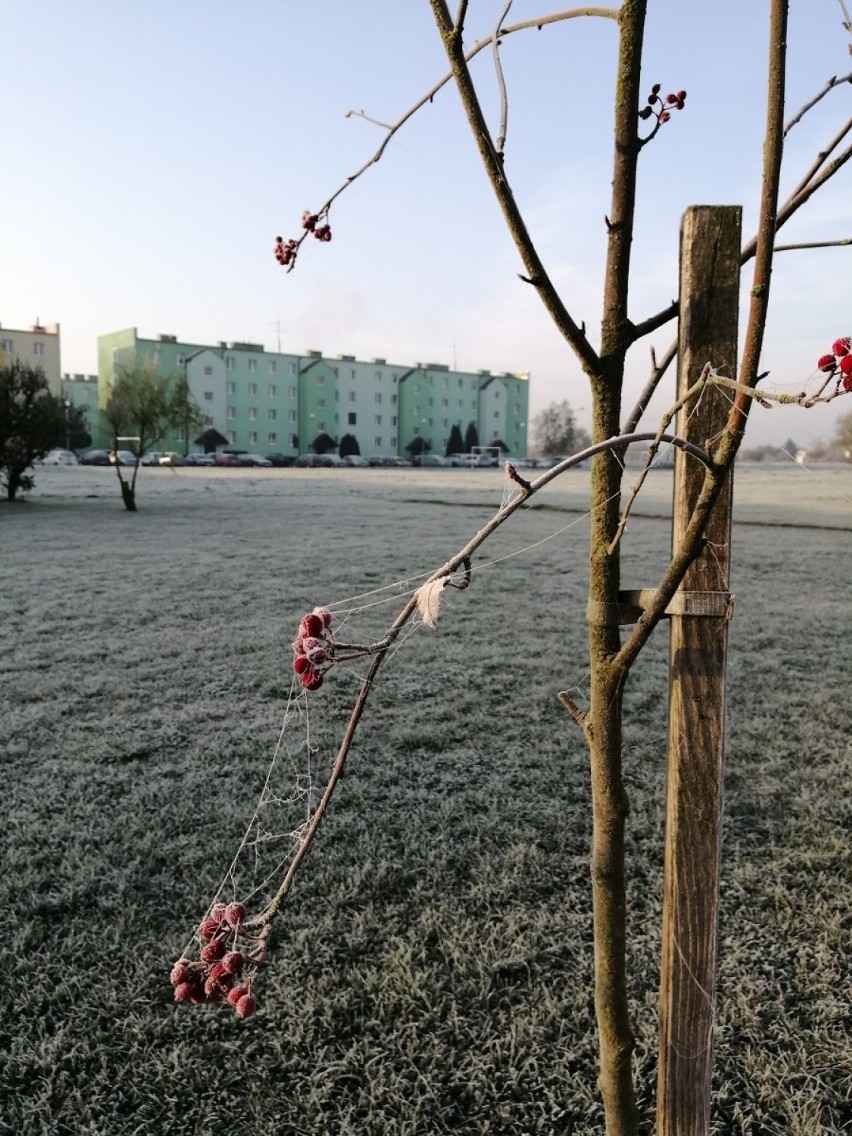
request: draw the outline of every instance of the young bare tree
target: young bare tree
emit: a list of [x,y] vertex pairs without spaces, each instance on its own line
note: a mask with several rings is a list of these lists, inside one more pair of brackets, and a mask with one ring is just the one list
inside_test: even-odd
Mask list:
[[[138,364],[119,368],[114,385],[104,409],[104,418],[111,431],[115,467],[125,508],[129,511],[136,511],[136,484],[142,457],[172,429],[183,428],[188,436],[190,431],[204,423],[204,417],[191,395],[185,375],[172,378],[159,374],[154,364],[143,362]],[[129,450],[135,458],[129,478],[124,477],[117,453],[120,449]]]
[[[691,409],[712,384],[725,387],[731,408],[723,425],[702,448],[677,437],[677,444],[698,459],[702,471],[686,513],[679,521],[670,562],[657,586],[645,593],[640,614],[625,632],[620,625],[622,535],[632,499],[622,506],[623,450],[636,437],[653,438],[652,449],[664,434],[636,435],[637,427],[653,394],[678,352],[675,344],[659,361],[652,352],[652,374],[636,406],[626,413],[622,404],[628,351],[678,316],[677,302],[639,321],[631,313],[631,253],[642,150],[686,103],[685,90],[665,92],[658,84],[643,92],[640,83],[648,0],[624,0],[619,7],[585,7],[507,24],[511,1],[503,4],[493,34],[467,48],[464,41],[468,2],[461,0],[452,14],[445,0],[429,0],[450,72],[390,127],[378,151],[313,213],[305,211],[302,238],[275,245],[278,262],[291,271],[309,234],[330,240],[329,211],[340,194],[381,157],[391,136],[450,79],[454,82],[488,179],[524,269],[520,278],[535,292],[586,377],[592,400],[593,446],[530,484],[509,467],[520,493],[458,553],[433,574],[406,605],[382,642],[357,649],[373,657],[324,796],[275,898],[251,924],[264,940],[331,797],[375,674],[406,621],[418,610],[427,625],[435,625],[438,595],[443,585],[467,586],[472,552],[532,494],[581,458],[592,458],[588,633],[590,698],[583,709],[564,693],[560,699],[588,746],[593,816],[591,876],[595,963],[595,1001],[599,1039],[600,1083],[608,1136],[634,1136],[638,1124],[632,1065],[633,1040],[627,994],[625,832],[629,804],[622,773],[623,694],[633,666],[699,556],[718,502],[730,491],[731,472],[757,391],[777,231],[852,158],[852,119],[825,145],[785,202],[778,204],[784,134],[840,82],[836,78],[784,125],[788,0],[766,0],[768,55],[765,139],[757,234],[732,255],[735,267],[753,262],[747,319],[737,374],[718,375],[719,359],[696,360],[682,351],[679,409]],[[593,337],[560,293],[530,233],[512,189],[505,153],[508,98],[500,61],[500,46],[509,35],[580,17],[612,21],[617,31],[617,64],[613,98],[612,193],[605,214],[607,245],[600,326]],[[309,691],[319,685],[336,649],[323,613],[304,617],[294,667]],[[490,128],[469,64],[483,49],[491,49],[500,91],[499,127]],[[827,377],[816,393],[783,399],[806,407],[849,391],[852,378],[841,366],[849,341],[837,342],[832,358],[818,364]]]

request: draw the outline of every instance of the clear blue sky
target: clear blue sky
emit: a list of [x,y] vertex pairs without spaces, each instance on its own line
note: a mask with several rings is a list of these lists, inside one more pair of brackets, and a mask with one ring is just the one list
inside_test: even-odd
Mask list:
[[[3,15],[2,175],[0,179],[0,319],[6,328],[60,321],[64,371],[96,371],[96,336],[127,326],[197,342],[239,338],[295,352],[310,348],[403,362],[438,361],[469,369],[532,371],[532,411],[566,396],[586,421],[588,399],[582,375],[529,288],[518,280],[519,262],[484,178],[453,89],[447,88],[392,141],[384,159],[342,196],[332,211],[333,242],[306,246],[295,272],[287,274],[272,258],[273,237],[297,235],[302,208],[316,208],[379,145],[381,130],[345,113],[350,107],[391,122],[447,69],[427,0],[225,3],[220,0],[4,0]],[[631,316],[643,319],[675,296],[679,218],[689,203],[741,203],[751,236],[759,190],[768,5],[757,0],[650,0],[644,83],[688,91],[687,106],[643,153]],[[583,19],[507,38],[502,49],[510,100],[506,169],[546,262],[576,319],[597,331],[611,163],[610,137],[615,28],[610,21]],[[779,255],[764,366],[782,389],[796,389],[835,337],[852,332],[848,297],[851,248]],[[852,70],[838,0],[792,0],[788,106],[794,110],[831,76]],[[789,189],[851,112],[852,84],[832,93],[790,136],[784,188]],[[786,241],[852,237],[849,167],[783,231]],[[828,437],[843,403],[820,411],[775,410],[756,419],[750,443]],[[503,0],[470,0],[468,43],[491,30]],[[475,67],[493,125],[498,109],[491,61],[484,51]],[[648,372],[647,346],[636,349],[625,401],[632,403]],[[556,9],[516,0],[510,22]],[[664,330],[653,341],[662,351],[672,336]]]

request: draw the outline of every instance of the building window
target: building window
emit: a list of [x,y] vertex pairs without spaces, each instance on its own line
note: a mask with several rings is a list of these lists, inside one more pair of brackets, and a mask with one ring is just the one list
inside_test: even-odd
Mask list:
[[226,416],[228,420],[235,420],[236,414],[235,407],[229,405],[226,410]]
[[248,386],[248,392],[249,396],[254,397],[257,395],[257,383],[249,383]]
[[275,421],[277,418],[277,410],[274,408],[269,408],[268,413],[268,421]]
[[382,436],[376,436],[374,440],[375,447],[379,450],[382,446]]
[[185,442],[185,433],[183,428],[178,428],[175,433],[175,437],[176,441],[181,442]]
[[397,424],[397,415],[396,417],[395,415],[391,417],[391,425],[396,426]]
[[458,408],[461,409],[463,405],[463,401],[464,400],[460,399],[458,401]]
[[268,432],[268,443],[273,444],[277,443],[277,432]]
[[226,392],[228,395],[232,395],[236,394],[236,383],[233,381],[228,381],[226,384]]
[[393,436],[395,437],[391,437],[390,441],[390,445],[392,449],[396,449],[397,445],[397,437]]
[[203,370],[204,376],[213,376],[213,367],[210,365],[205,365]]
[[445,398],[441,400],[441,404],[442,408],[448,408],[448,399]]
[[248,414],[249,420],[253,421],[257,419],[257,408],[253,406],[249,407]]
[[495,410],[494,412],[494,416],[495,418],[499,417],[500,414],[499,410]]
[[257,360],[252,358],[248,360],[248,372],[255,372],[257,369]]
[[326,426],[325,422],[320,422],[318,426],[318,431],[322,432],[326,430]]
[[297,434],[290,434],[290,446],[294,449],[298,449],[299,441]]
[[297,396],[297,388],[294,386],[290,386],[288,389],[288,395],[290,399],[295,399]]
[[235,431],[231,430],[232,431],[227,431],[227,439],[230,444],[234,444],[236,441],[236,435]]
[[317,404],[318,408],[325,408],[326,402],[325,398],[321,398],[317,400]]
[[272,398],[276,397],[277,393],[277,386],[271,383],[268,387],[268,397]]
[[214,396],[212,391],[204,391],[204,400],[209,402],[213,401]]
[[248,436],[249,444],[252,445],[258,444],[257,443],[258,436],[256,431],[251,431]]
[[375,373],[375,377],[377,381],[381,381],[383,376],[381,371],[377,370]]
[[159,365],[161,358],[161,353],[159,349],[155,349],[152,353],[152,360],[155,365]]
[[33,354],[40,357],[44,355],[44,343],[33,343]]
[[356,376],[356,371],[353,367],[350,372],[351,379],[354,380]]
[[324,385],[325,380],[325,376],[323,374],[319,374],[317,377],[317,385]]
[[292,409],[288,413],[288,420],[291,422],[297,422],[297,414],[296,410]]
[[392,382],[395,383],[398,381],[398,375],[395,371],[392,375]]
[[348,392],[348,401],[352,402],[356,401],[356,393],[353,389]]
[[442,422],[442,428],[444,429],[448,429],[449,425],[448,419],[443,419]]
[[391,404],[396,406],[397,402],[397,395],[398,394],[395,393],[391,394]]
[[296,374],[296,364],[292,361],[289,365],[289,373],[292,375]]
[[7,353],[12,353],[14,350],[14,341],[8,338],[2,340],[2,350]]
[[184,366],[186,361],[185,355],[178,353],[176,356],[176,366]]
[[268,372],[271,374],[275,374],[277,371],[277,362],[271,360],[268,364]]
[[382,423],[382,416],[383,415],[379,414],[375,416],[375,424],[377,425],[381,425]]
[[348,425],[353,426],[357,424],[357,416],[356,412],[348,412]]
[[420,428],[418,427],[414,427],[413,430],[413,435],[416,437],[420,435]]
[[225,361],[227,370],[235,370],[235,358],[232,356],[227,356]]

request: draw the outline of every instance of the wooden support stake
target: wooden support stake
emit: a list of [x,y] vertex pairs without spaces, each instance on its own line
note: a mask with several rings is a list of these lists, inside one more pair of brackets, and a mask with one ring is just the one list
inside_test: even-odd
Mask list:
[[[728,618],[719,605],[707,604],[708,614],[693,614],[689,603],[670,608],[669,729],[662,940],[657,1118],[657,1136],[706,1136],[708,1131],[716,975],[725,703],[725,673]],[[723,375],[736,375],[741,233],[741,208],[694,206],[685,213],[681,233],[678,398],[684,394],[708,362]],[[709,521],[704,552],[690,568],[678,593],[727,593],[729,585],[732,483],[727,483]],[[731,404],[723,391],[707,387],[697,404],[679,413],[678,434],[709,450],[725,424]],[[677,547],[690,517],[704,477],[704,470],[681,451],[675,453],[672,547]]]

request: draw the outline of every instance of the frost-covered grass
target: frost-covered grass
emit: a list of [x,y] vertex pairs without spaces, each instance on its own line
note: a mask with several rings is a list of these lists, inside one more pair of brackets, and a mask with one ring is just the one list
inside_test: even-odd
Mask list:
[[[588,869],[589,796],[582,740],[555,698],[561,688],[585,694],[586,472],[572,472],[482,548],[470,590],[447,597],[437,631],[417,631],[382,672],[328,819],[276,927],[272,962],[260,978],[258,1015],[240,1024],[230,1012],[174,1006],[167,973],[213,894],[252,813],[279,731],[289,686],[290,643],[302,612],[435,568],[479,527],[501,497],[502,475],[488,471],[142,471],[138,515],[124,513],[111,470],[41,469],[30,501],[0,508],[0,806],[3,824],[0,1128],[1,1136],[284,1134],[589,1134],[602,1130],[596,1086]],[[842,1133],[852,1124],[850,774],[852,470],[740,472],[733,584],[719,994],[712,1132],[759,1135]],[[642,1115],[650,1133],[654,1094],[666,698],[665,633],[657,633],[628,689],[625,768],[630,792],[631,970]],[[357,685],[358,667],[336,670],[310,702],[318,781]],[[630,523],[623,586],[649,586],[669,544],[666,522],[647,515]],[[400,589],[393,603],[364,609],[346,627],[367,638],[378,635],[403,601]],[[639,513],[664,514],[671,488],[665,474],[654,474]],[[287,737],[304,737],[305,720],[293,717]],[[488,567],[562,529],[560,536]]]

